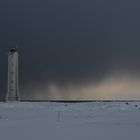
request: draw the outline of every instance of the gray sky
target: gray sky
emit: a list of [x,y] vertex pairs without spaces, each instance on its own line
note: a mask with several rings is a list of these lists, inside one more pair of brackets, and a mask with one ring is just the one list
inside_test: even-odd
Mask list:
[[[6,54],[10,47],[14,47],[17,42],[20,56],[20,89],[23,98],[58,99],[111,99],[115,99],[122,98],[140,98],[139,92],[140,92],[139,86],[140,66],[139,60],[140,58],[140,17],[139,19],[140,11],[140,2],[136,0],[69,0],[13,0],[2,0],[0,3],[0,59],[1,67],[0,71],[1,91],[1,96],[3,96],[6,91],[7,58]],[[96,90],[97,86],[100,90],[105,85],[108,89],[106,89],[106,94],[110,93],[107,97],[100,91],[100,97]],[[113,86],[108,83],[115,79],[114,85],[115,85],[114,89],[115,93],[108,90]],[[132,87],[128,90],[133,90],[128,95],[125,86]],[[118,90],[119,86],[118,83],[122,83],[122,88]],[[86,93],[90,88],[90,94]],[[138,85],[136,87],[131,85]],[[122,96],[123,92],[126,94]],[[88,89],[84,91],[85,88]]]

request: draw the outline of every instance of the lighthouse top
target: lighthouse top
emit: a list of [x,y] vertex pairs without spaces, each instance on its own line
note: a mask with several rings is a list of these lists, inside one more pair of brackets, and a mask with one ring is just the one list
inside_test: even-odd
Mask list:
[[10,52],[12,53],[17,52],[17,49],[15,48],[11,48]]

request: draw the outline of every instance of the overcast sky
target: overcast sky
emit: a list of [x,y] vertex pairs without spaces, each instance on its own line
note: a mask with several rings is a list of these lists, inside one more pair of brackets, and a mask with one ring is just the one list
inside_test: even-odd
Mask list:
[[140,42],[140,0],[47,0],[0,0],[0,65],[0,77],[1,97],[3,97],[6,90],[7,64],[7,53],[9,49],[17,44],[20,57],[19,77],[20,79],[20,93],[23,98],[54,99],[140,99]]

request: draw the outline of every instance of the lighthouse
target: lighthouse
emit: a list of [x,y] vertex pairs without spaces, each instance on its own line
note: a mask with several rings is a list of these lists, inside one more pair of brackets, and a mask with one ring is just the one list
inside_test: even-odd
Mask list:
[[6,101],[20,101],[19,91],[18,86],[18,53],[16,48],[11,48],[8,54],[8,73],[7,88]]

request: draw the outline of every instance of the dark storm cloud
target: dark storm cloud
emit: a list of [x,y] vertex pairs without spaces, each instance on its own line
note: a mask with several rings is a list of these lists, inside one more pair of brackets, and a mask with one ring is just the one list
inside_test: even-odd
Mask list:
[[[33,82],[38,83],[43,83],[43,81],[51,82],[55,82],[63,85],[70,82],[75,83],[83,83],[92,80],[96,82],[101,80],[112,71],[127,72],[134,74],[139,75],[140,65],[139,61],[140,57],[140,17],[139,19],[140,11],[140,2],[137,0],[84,0],[26,0],[22,1],[16,0],[14,1],[8,0],[0,2],[0,30],[1,62],[3,66],[1,70],[2,75],[6,75],[6,55],[3,54],[9,49],[7,48],[13,47],[17,43],[19,47],[20,59],[20,82],[21,86],[27,85]],[[6,79],[6,76],[2,76],[2,79]]]

